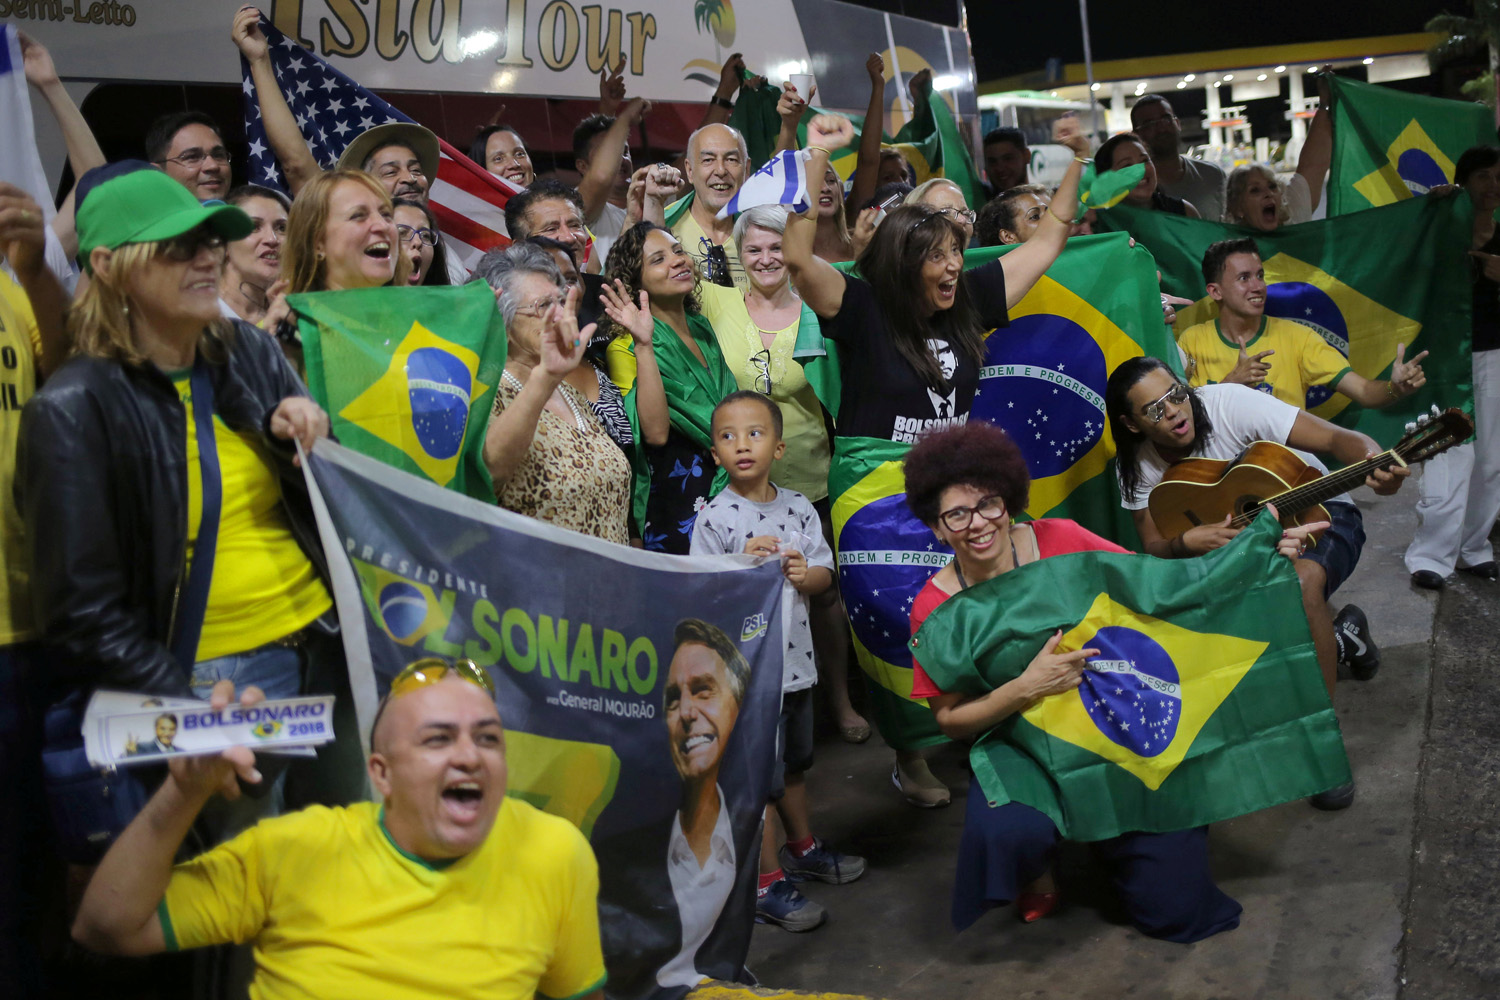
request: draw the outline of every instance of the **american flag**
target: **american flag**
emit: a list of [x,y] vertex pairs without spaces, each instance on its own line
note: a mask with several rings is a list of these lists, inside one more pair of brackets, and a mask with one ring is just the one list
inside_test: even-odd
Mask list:
[[[288,37],[262,17],[259,27],[268,40],[273,71],[298,126],[316,161],[330,170],[349,143],[370,127],[392,122],[418,123]],[[504,220],[504,205],[520,188],[488,173],[440,137],[441,156],[438,177],[431,181],[429,204],[446,239],[449,253],[470,270],[487,249],[508,245]],[[285,190],[285,182],[268,141],[248,63],[241,57],[245,131],[250,144],[252,181]]]

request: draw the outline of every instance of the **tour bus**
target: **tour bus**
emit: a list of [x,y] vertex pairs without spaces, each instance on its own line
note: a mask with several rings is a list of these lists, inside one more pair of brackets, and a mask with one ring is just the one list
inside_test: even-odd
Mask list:
[[[540,173],[576,181],[571,145],[573,125],[598,109],[601,78],[612,67],[622,67],[628,96],[643,96],[654,104],[631,143],[638,163],[678,154],[701,120],[728,57],[741,52],[748,71],[778,85],[792,74],[811,74],[816,87],[814,105],[863,115],[868,102],[867,55],[879,52],[885,61],[888,133],[897,130],[910,113],[905,82],[923,69],[931,70],[971,145],[979,138],[973,67],[961,2],[932,3],[933,20],[917,20],[835,0],[641,0],[620,7],[562,0],[260,0],[262,12],[284,34],[463,150],[479,127],[501,120],[519,130]],[[0,0],[0,21],[29,33],[49,48],[57,68],[111,160],[138,156],[148,122],[165,112],[190,108],[206,112],[222,125],[237,183],[247,168],[241,64],[229,31],[240,0]],[[64,144],[44,105],[33,95],[33,114],[45,165],[54,184],[66,185]]]

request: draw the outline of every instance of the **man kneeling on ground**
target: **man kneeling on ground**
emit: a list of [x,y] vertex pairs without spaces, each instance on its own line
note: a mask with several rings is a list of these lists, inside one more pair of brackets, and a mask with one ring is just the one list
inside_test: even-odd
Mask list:
[[[231,942],[253,942],[257,971],[249,993],[254,1000],[284,997],[428,997],[437,989],[450,998],[601,998],[605,976],[597,918],[597,866],[587,842],[575,826],[507,796],[505,739],[489,675],[472,663],[423,660],[398,675],[376,718],[367,770],[382,800],[340,808],[315,807],[262,822],[233,840],[175,868],[172,860],[199,811],[215,792],[238,796],[238,780],[260,781],[248,748],[173,760],[164,784],[104,857],[86,892],[72,933],[80,943],[100,951],[138,955]],[[233,683],[221,680],[212,693],[213,707],[224,708],[234,697]],[[246,688],[243,705],[262,700],[258,689]]]

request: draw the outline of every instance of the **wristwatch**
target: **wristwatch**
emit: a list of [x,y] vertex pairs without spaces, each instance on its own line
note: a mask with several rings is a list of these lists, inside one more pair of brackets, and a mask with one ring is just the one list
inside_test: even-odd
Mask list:
[[734,106],[733,102],[721,97],[716,93],[710,99],[711,104],[728,110],[732,110]]

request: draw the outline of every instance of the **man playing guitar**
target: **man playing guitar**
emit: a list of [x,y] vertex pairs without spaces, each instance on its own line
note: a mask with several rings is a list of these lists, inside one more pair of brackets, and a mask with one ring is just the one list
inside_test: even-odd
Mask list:
[[[1233,459],[1258,439],[1296,448],[1307,463],[1326,472],[1326,467],[1309,453],[1326,454],[1346,465],[1378,456],[1380,447],[1368,436],[1338,426],[1263,393],[1235,384],[1216,384],[1192,390],[1157,358],[1140,357],[1125,362],[1110,375],[1105,394],[1106,410],[1117,449],[1116,461],[1123,507],[1132,511],[1144,551],[1162,558],[1194,557],[1224,545],[1240,531],[1226,520],[1202,525],[1170,538],[1163,537],[1147,510],[1149,495],[1171,463],[1186,458]],[[1309,548],[1294,562],[1317,657],[1331,696],[1338,663],[1344,660],[1361,680],[1373,676],[1380,662],[1364,613],[1351,604],[1342,610],[1336,624],[1326,600],[1355,568],[1365,540],[1362,517],[1347,493],[1324,502],[1332,522],[1317,545]],[[1410,470],[1400,466],[1372,471],[1365,482],[1381,496],[1395,493]],[[1316,795],[1310,802],[1320,808],[1344,808],[1353,801],[1353,785]]]

